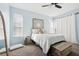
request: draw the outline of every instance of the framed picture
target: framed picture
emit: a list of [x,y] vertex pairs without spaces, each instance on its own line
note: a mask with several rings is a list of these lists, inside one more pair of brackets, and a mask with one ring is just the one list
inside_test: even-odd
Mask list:
[[44,20],[42,19],[32,18],[32,29],[36,29],[40,28],[44,29]]

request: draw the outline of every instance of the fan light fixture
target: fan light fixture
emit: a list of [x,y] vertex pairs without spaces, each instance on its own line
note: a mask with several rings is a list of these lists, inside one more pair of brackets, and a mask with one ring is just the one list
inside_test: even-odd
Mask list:
[[55,5],[55,7],[61,9],[63,7],[57,4],[59,3],[51,3],[47,5],[42,5],[42,7],[46,7]]

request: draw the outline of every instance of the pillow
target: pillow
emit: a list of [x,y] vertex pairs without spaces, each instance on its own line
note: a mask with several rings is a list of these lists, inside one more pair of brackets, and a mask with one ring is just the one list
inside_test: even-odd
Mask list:
[[40,29],[32,29],[32,33],[35,34],[43,34],[44,32],[44,30]]
[[39,30],[37,29],[32,29],[32,33],[34,34],[38,34],[39,32]]
[[39,29],[39,34],[43,34],[44,32],[44,30],[43,29]]

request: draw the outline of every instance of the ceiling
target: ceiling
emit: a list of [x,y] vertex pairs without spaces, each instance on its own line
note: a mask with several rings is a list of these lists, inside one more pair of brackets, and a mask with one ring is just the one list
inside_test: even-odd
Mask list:
[[50,3],[14,3],[16,4],[11,3],[10,5],[14,7],[19,8],[25,10],[27,10],[38,13],[50,16],[55,16],[68,12],[79,8],[79,3],[60,3],[58,4],[62,6],[62,9],[59,9],[54,6],[50,7],[51,6],[47,7],[40,7],[43,5],[48,4]]

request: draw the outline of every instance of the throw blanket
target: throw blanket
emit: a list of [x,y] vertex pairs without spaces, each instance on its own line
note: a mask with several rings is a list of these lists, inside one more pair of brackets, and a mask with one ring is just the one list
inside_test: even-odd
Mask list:
[[32,37],[31,37],[33,41],[35,41],[37,45],[38,45],[42,48],[44,53],[47,54],[48,51],[50,47],[50,45],[54,44],[61,41],[65,40],[64,36],[61,34],[32,34]]

